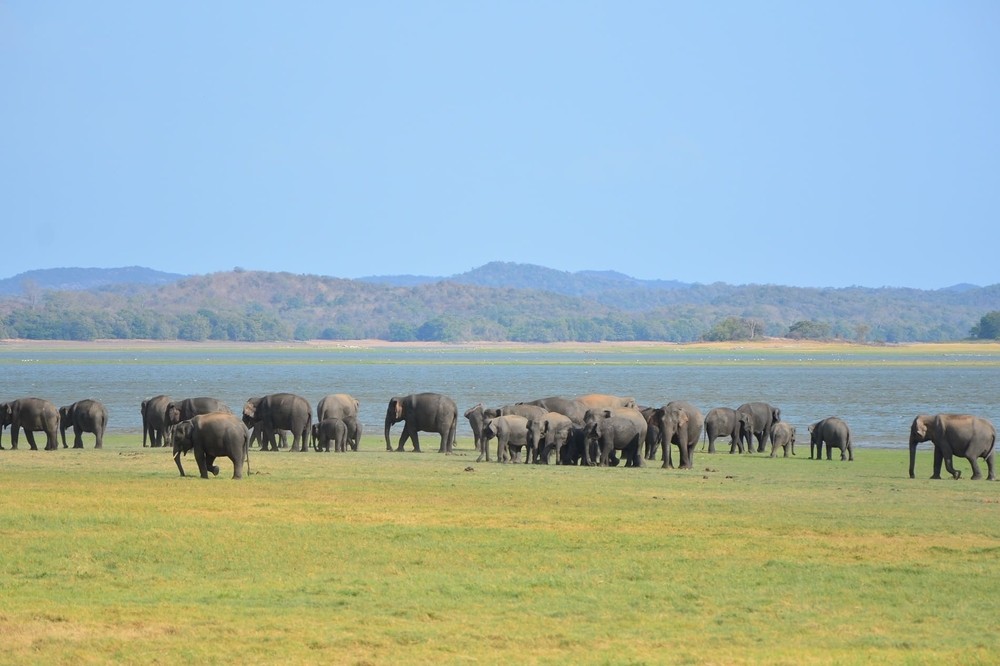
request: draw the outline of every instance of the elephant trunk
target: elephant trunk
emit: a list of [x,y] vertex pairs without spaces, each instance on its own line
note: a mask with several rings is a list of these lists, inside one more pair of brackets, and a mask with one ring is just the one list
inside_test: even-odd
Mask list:
[[182,453],[181,447],[176,443],[174,443],[173,448],[173,457],[181,477],[185,476],[185,474],[180,457]]
[[390,443],[390,428],[394,422],[392,413],[387,413],[385,420],[384,429],[384,436],[386,448],[387,451],[393,450]]
[[909,478],[915,478],[915,460],[917,444],[915,440],[911,438],[909,445]]

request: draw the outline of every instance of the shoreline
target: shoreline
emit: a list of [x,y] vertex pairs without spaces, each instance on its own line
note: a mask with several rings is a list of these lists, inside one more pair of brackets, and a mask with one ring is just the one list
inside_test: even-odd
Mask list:
[[737,351],[786,351],[824,353],[856,353],[885,352],[908,354],[975,353],[1000,355],[1000,341],[915,342],[886,344],[832,341],[799,340],[784,338],[766,338],[749,341],[676,343],[655,341],[601,342],[518,342],[474,341],[453,343],[443,342],[395,342],[375,339],[355,340],[325,340],[258,342],[151,340],[122,340],[106,339],[90,341],[0,339],[0,351],[32,350],[36,351],[101,350],[153,351],[178,350],[363,350],[370,349],[527,351],[532,350],[571,351],[693,351],[714,352]]

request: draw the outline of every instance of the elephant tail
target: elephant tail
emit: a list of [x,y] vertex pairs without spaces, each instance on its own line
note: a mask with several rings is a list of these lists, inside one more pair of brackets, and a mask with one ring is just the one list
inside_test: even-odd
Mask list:
[[249,446],[249,431],[247,430],[244,437],[243,442],[243,454],[246,467],[246,472],[248,476],[250,475]]

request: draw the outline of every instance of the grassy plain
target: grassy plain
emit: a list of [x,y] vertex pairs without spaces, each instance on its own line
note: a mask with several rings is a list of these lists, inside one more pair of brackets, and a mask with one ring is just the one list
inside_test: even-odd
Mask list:
[[364,439],[361,452],[344,454],[252,453],[249,478],[232,482],[227,460],[218,479],[179,478],[167,450],[140,448],[138,434],[109,436],[104,450],[0,451],[0,539],[0,663],[519,663],[786,663],[997,663],[1000,658],[1000,483],[930,480],[930,451],[920,452],[917,480],[908,480],[906,451],[859,449],[855,463],[810,461],[807,451],[789,459],[698,454],[694,470],[570,468],[476,463],[467,440],[458,455],[386,453],[377,437]]

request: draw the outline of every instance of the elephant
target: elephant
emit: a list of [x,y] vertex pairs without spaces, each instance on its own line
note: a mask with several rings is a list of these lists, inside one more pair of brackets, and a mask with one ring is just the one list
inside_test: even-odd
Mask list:
[[815,459],[822,459],[822,449],[825,442],[826,445],[827,460],[832,460],[832,450],[835,446],[841,450],[841,460],[853,461],[853,445],[850,430],[846,422],[837,417],[828,417],[809,426],[810,440],[810,458],[813,459],[813,453],[815,448]]
[[744,439],[746,443],[748,453],[754,453],[753,439],[756,435],[758,442],[756,452],[763,452],[765,448],[765,442],[770,439],[770,432],[773,424],[780,421],[780,409],[763,402],[748,402],[738,407],[737,411],[749,414],[752,418],[752,427],[751,432],[747,433]]
[[562,449],[566,444],[573,426],[569,418],[556,412],[547,412],[542,415],[528,420],[527,425],[528,449],[537,452],[537,459],[545,464],[549,463],[550,456],[554,452],[557,465],[561,463]]
[[307,452],[312,415],[310,403],[304,398],[291,393],[277,393],[258,397],[249,398],[243,408],[242,417],[243,423],[249,428],[259,423],[263,434],[262,451],[270,444],[271,450],[277,450],[275,439],[275,430],[290,430],[293,438],[291,451]]
[[977,458],[984,458],[988,467],[988,480],[996,480],[994,462],[996,438],[996,431],[994,425],[986,419],[966,414],[939,413],[935,415],[918,415],[912,423],[909,441],[910,456],[909,477],[914,478],[915,455],[917,444],[930,440],[934,446],[934,465],[932,479],[941,479],[940,472],[942,461],[945,463],[947,471],[957,480],[962,473],[954,468],[952,458],[956,455],[966,458],[971,464],[973,472],[972,480],[978,480],[982,478]]
[[588,394],[575,397],[574,400],[583,404],[588,409],[615,409],[628,408],[635,409],[637,406],[635,399],[631,397],[621,397],[612,395],[611,394]]
[[360,441],[360,432],[357,427],[358,423],[357,419],[360,402],[349,394],[343,393],[326,395],[317,403],[316,418],[317,423],[329,418],[339,418],[347,424],[349,418],[353,418],[355,426],[352,431],[349,425],[348,440],[353,451],[357,451]]
[[500,415],[500,411],[495,409],[485,409],[481,402],[469,409],[463,414],[468,420],[473,433],[476,450],[480,455],[476,462],[483,461],[485,450],[483,444],[482,432],[485,419],[494,417]]
[[10,413],[5,408],[5,404],[0,404],[0,450],[3,450],[2,443],[2,437],[3,431],[7,426],[11,425],[11,420]]
[[588,451],[591,444],[598,444],[600,449],[600,466],[604,467],[609,466],[612,451],[617,449],[623,452],[622,456],[626,461],[626,466],[643,467],[642,447],[645,440],[647,427],[645,420],[640,417],[638,421],[625,412],[634,411],[637,415],[639,410],[620,410],[588,410],[589,420],[585,429],[584,463],[590,465]]
[[585,423],[585,415],[588,408],[585,404],[577,400],[556,396],[549,397],[526,402],[517,403],[517,405],[533,405],[541,408],[546,412],[550,411],[559,413],[569,417],[575,426],[583,427]]
[[457,406],[451,398],[438,393],[426,392],[401,396],[394,396],[388,402],[384,425],[384,436],[387,451],[392,451],[389,438],[391,426],[401,420],[405,423],[396,451],[401,453],[407,440],[412,439],[414,452],[420,452],[418,432],[432,432],[440,434],[441,438],[439,453],[451,454],[454,446],[457,424]]
[[[527,448],[529,444],[527,436],[527,427],[528,421],[524,416],[513,415],[503,415],[486,419],[483,428],[483,445],[486,450],[486,460],[489,461],[488,446],[489,441],[495,437],[497,438],[497,451],[496,458],[499,463],[510,462],[513,458],[510,451],[511,448]],[[526,463],[530,460],[530,455],[525,453]]]
[[770,458],[776,457],[776,451],[779,447],[783,449],[784,457],[788,457],[790,449],[792,455],[795,455],[795,442],[796,428],[785,422],[778,422],[772,426],[771,435],[771,449]]
[[216,457],[227,457],[233,462],[234,470],[233,479],[243,479],[244,463],[249,474],[249,432],[243,421],[233,413],[214,412],[206,414],[198,415],[189,420],[182,421],[174,427],[172,446],[173,456],[181,477],[186,476],[179,456],[193,450],[201,478],[207,478],[210,470],[214,476],[219,474],[219,467],[214,464]]
[[655,411],[653,418],[656,422],[660,431],[660,439],[663,449],[661,456],[663,461],[662,468],[672,468],[671,443],[678,446],[680,457],[680,469],[691,469],[693,465],[693,456],[695,448],[700,438],[703,422],[701,412],[689,402],[683,401],[672,401]]
[[333,442],[335,452],[347,452],[348,428],[343,418],[331,417],[313,424],[311,430],[311,436],[313,447],[318,451],[330,451],[330,443]]
[[708,441],[708,454],[716,453],[714,442],[716,438],[730,437],[730,453],[734,453],[738,449],[742,454],[744,450],[743,440],[752,439],[752,417],[749,413],[725,407],[718,407],[709,411],[704,420],[704,427],[705,435]]
[[46,432],[46,443],[45,450],[56,450],[58,446],[58,432],[60,424],[59,411],[50,401],[38,398],[28,397],[0,404],[0,419],[11,426],[11,443],[12,449],[17,449],[20,429],[23,429],[31,450],[37,450],[34,436],[34,432]]
[[182,421],[189,420],[195,416],[215,412],[232,413],[231,409],[222,401],[211,397],[198,397],[175,401],[170,401],[166,407],[166,420],[168,428]]
[[[648,429],[648,423],[643,414],[636,408],[621,408],[617,409],[588,409],[585,413],[585,428],[592,443],[594,441],[591,431],[595,423],[614,416],[631,421],[637,430],[642,432],[643,440],[640,444],[637,458],[626,457],[626,466],[644,466],[642,455],[643,451],[643,446],[646,442]],[[592,464],[589,447],[584,450],[584,464]],[[601,452],[603,458],[603,445]],[[621,447],[613,447],[613,450]]]
[[166,395],[159,395],[141,402],[140,410],[143,426],[143,447],[147,447],[147,434],[149,439],[149,447],[162,447],[168,424],[166,410],[172,399]]
[[72,427],[74,434],[74,448],[83,448],[82,432],[94,433],[96,439],[94,448],[100,449],[103,445],[103,436],[107,425],[108,415],[106,407],[98,400],[86,399],[59,408],[60,424],[60,434],[63,447],[67,448],[65,435],[67,428]]

